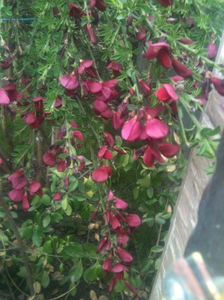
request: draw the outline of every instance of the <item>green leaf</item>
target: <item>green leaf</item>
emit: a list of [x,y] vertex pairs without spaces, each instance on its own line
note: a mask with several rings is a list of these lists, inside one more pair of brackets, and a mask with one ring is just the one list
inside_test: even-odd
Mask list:
[[70,182],[69,189],[69,190],[67,191],[72,192],[77,189],[79,183],[77,179],[75,179],[75,181],[71,183]]
[[66,209],[65,212],[67,216],[70,216],[72,213],[72,207],[68,204]]
[[47,254],[51,254],[53,251],[51,243],[51,241],[49,240],[45,242],[43,248],[44,252],[49,253]]
[[65,246],[62,252],[62,255],[66,258],[79,258],[83,257],[84,253],[82,245],[76,242],[73,242],[72,245],[68,246]]
[[64,211],[67,209],[68,203],[68,199],[65,195],[65,197],[61,202],[61,206]]
[[85,281],[90,282],[92,282],[96,280],[97,278],[101,278],[104,274],[104,273],[100,264],[98,263],[96,263],[96,264],[85,270],[84,275],[84,277]]
[[44,194],[41,199],[41,201],[44,205],[48,206],[51,202],[51,198],[46,194]]
[[150,200],[153,196],[153,192],[154,192],[152,187],[149,187],[147,190],[147,195],[149,199],[150,197]]
[[82,260],[79,260],[78,263],[75,263],[75,266],[71,269],[69,273],[70,279],[72,283],[76,282],[81,278],[83,273],[83,269]]
[[42,222],[44,228],[46,228],[49,224],[51,220],[51,219],[50,215],[49,215],[45,217]]
[[41,278],[41,285],[45,288],[47,288],[50,282],[49,276],[47,272],[45,271],[44,271]]
[[41,238],[42,234],[39,226],[36,226],[34,229],[32,239],[33,242],[38,248],[41,244]]

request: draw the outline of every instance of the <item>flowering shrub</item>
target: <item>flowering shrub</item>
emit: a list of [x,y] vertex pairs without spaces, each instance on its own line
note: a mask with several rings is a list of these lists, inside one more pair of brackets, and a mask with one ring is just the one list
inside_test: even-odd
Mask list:
[[[184,165],[184,147],[198,146],[200,155],[213,158],[215,142],[210,138],[219,131],[201,127],[193,112],[202,110],[212,84],[219,94],[224,95],[223,80],[212,75],[211,70],[216,56],[220,33],[219,23],[223,14],[223,4],[218,0],[205,5],[203,0],[197,1],[134,1],[96,0],[71,2],[62,0],[48,1],[40,0],[22,4],[5,2],[1,10],[3,16],[14,20],[22,16],[33,16],[33,22],[5,21],[2,34],[1,68],[2,84],[0,91],[1,122],[0,135],[2,142],[0,148],[1,200],[1,272],[5,274],[0,284],[1,290],[12,298],[24,299],[28,296],[38,299],[67,299],[89,297],[96,299],[96,294],[113,299],[129,298],[138,293],[140,298],[146,298],[157,267],[170,217],[180,184]],[[210,20],[205,17],[216,9],[217,20]],[[186,122],[186,115],[193,121],[192,129]]]

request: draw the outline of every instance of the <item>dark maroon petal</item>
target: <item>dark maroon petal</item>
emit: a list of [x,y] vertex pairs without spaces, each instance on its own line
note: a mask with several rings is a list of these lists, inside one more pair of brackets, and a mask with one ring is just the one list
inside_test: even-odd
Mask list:
[[31,207],[30,206],[28,199],[27,193],[25,193],[23,197],[22,204],[22,208],[24,212],[29,211],[27,210]]
[[169,55],[166,50],[162,50],[164,49],[160,50],[157,56],[157,58],[164,67],[168,69],[172,66],[172,61]]
[[68,90],[74,90],[78,87],[79,83],[77,77],[75,75],[71,74],[66,74],[68,75],[65,75],[59,78],[59,82],[60,82],[62,86]]
[[69,16],[72,16],[76,18],[77,19],[79,19],[82,15],[82,11],[80,7],[75,4],[71,2],[70,1],[69,8]]
[[118,244],[123,245],[127,244],[128,240],[129,242],[129,237],[127,233],[122,231],[118,231],[117,234],[117,240]]
[[86,69],[91,67],[92,65],[93,67],[93,61],[91,60],[85,60],[81,62],[78,70],[78,74],[82,74],[85,70]]
[[218,50],[216,46],[212,41],[208,46],[207,50],[208,50],[207,58],[208,57],[210,59],[215,58],[217,54]]
[[25,123],[28,124],[32,124],[36,122],[37,121],[35,112],[31,112],[27,114],[24,118]]
[[171,99],[169,100],[177,101],[179,99],[178,96],[175,91],[173,86],[170,84],[163,84],[163,85]]
[[106,69],[111,69],[117,71],[121,70],[122,69],[122,65],[115,61],[111,61],[107,66]]
[[134,117],[126,122],[125,123],[122,128],[121,133],[122,138],[125,140],[129,141],[133,141],[137,140],[140,136],[142,131],[142,127],[140,121]]
[[11,200],[16,203],[19,202],[21,202],[23,200],[24,192],[23,190],[17,190],[13,189],[15,190],[10,191],[8,195]]
[[128,214],[128,217],[127,215],[126,220],[129,226],[132,227],[139,227],[141,225],[141,221],[138,215],[134,214]]
[[93,180],[97,182],[102,182],[106,181],[109,177],[112,171],[112,169],[108,166],[102,166],[98,168],[94,171],[93,170],[92,176]]
[[101,91],[102,89],[102,85],[101,83],[89,80],[88,79],[87,84],[88,88],[91,93],[95,94]]
[[115,79],[111,79],[113,80],[110,80],[103,82],[103,86],[111,89],[115,87],[116,85],[117,87],[118,81]]
[[180,40],[181,43],[186,44],[194,44],[194,41],[188,39],[183,37],[181,37]]
[[62,106],[62,99],[60,95],[58,95],[55,101],[55,105],[54,103],[55,108],[58,108]]
[[220,79],[215,77],[213,77],[212,76],[211,81],[213,84],[215,88],[220,95],[224,96],[224,79]]
[[108,108],[107,104],[102,101],[97,100],[93,102],[93,107],[95,111],[100,113],[107,110]]
[[145,110],[146,114],[150,116],[152,118],[154,118],[158,116],[165,110],[165,106],[161,104],[159,104],[153,108],[146,107]]
[[144,41],[146,37],[146,33],[142,31],[138,31],[136,37],[138,40],[139,41]]
[[105,272],[106,271],[110,272],[112,268],[112,258],[110,257],[108,257],[104,263],[103,262],[102,268]]
[[105,140],[105,144],[106,143],[111,147],[113,147],[114,143],[114,140],[111,134],[106,132],[102,132],[104,133]]
[[144,80],[140,80],[138,81],[141,89],[146,96],[150,94],[151,89],[150,88],[146,83]]
[[153,44],[150,40],[148,43],[148,48],[145,54],[143,55],[146,59],[151,60],[157,58],[159,51],[163,50],[162,49],[167,51],[168,53],[170,50],[170,46],[166,43],[162,42]]
[[6,105],[10,103],[10,99],[9,98],[3,89],[0,88],[0,105]]
[[154,165],[154,158],[152,154],[151,149],[152,148],[148,147],[144,154],[143,159],[144,162],[146,166],[151,167]]
[[25,176],[24,175],[23,170],[19,170],[9,176],[8,179],[11,183],[13,187],[13,189],[19,190],[25,187],[28,183],[28,182]]
[[76,130],[75,129],[72,133],[74,137],[78,138],[82,143],[83,141],[83,136],[81,132],[82,131]]
[[125,121],[122,117],[120,112],[117,112],[113,111],[112,121],[114,129],[116,130],[120,128],[124,123]]
[[124,271],[128,272],[128,268],[125,266],[119,263],[116,263],[113,267],[111,271],[114,273],[119,273]]
[[73,128],[79,128],[78,124],[74,121],[71,121],[70,124]]
[[60,172],[64,172],[66,170],[67,166],[65,158],[61,158],[63,159],[60,159],[57,165],[57,171]]
[[160,143],[158,146],[159,151],[165,156],[165,157],[170,158],[176,155],[178,152],[180,148],[180,146],[169,143]]
[[145,126],[147,135],[152,138],[156,138],[156,139],[165,137],[168,133],[168,128],[167,124],[157,119],[146,120],[146,124]]
[[34,102],[45,101],[45,99],[43,97],[39,96],[37,97],[32,100]]
[[103,145],[105,146],[102,146],[98,152],[98,158],[100,161],[103,157],[106,151],[108,146],[107,145]]
[[134,295],[137,295],[137,292],[131,284],[126,280],[125,279],[125,283],[127,287],[131,290]]
[[61,200],[61,194],[62,193],[58,192],[54,195],[53,199],[54,201],[58,201]]
[[96,36],[94,30],[91,26],[92,25],[87,24],[87,30],[91,40],[92,44],[96,44],[97,40],[96,41]]
[[106,9],[106,3],[102,0],[96,0],[96,2],[95,6],[101,11],[107,10]]
[[130,263],[134,260],[133,259],[132,255],[125,250],[119,247],[117,251],[120,258],[124,263]]
[[109,292],[110,294],[113,290],[116,282],[116,277],[113,276],[110,282],[109,288]]
[[158,2],[162,5],[160,6],[167,7],[173,4],[173,0],[158,0]]
[[190,77],[192,75],[192,71],[183,64],[178,61],[174,59],[173,58],[172,63],[173,67],[177,74],[185,78]]
[[81,155],[79,156],[78,157],[80,164],[78,170],[79,172],[82,171],[85,166],[85,157]]
[[40,183],[35,181],[31,181],[29,187],[29,194],[32,196],[40,190],[41,186],[41,185]]
[[55,166],[56,164],[56,155],[52,153],[45,153],[43,156],[43,160],[46,165],[51,166]]

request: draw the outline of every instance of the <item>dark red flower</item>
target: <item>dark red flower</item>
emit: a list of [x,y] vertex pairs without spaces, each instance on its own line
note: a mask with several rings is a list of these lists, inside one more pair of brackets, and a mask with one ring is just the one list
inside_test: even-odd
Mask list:
[[172,101],[176,101],[178,100],[178,96],[175,91],[173,86],[170,84],[163,84],[163,87],[157,90],[155,93],[156,96],[159,101],[163,101],[165,102]]
[[51,166],[55,166],[56,164],[56,154],[52,153],[45,153],[43,156],[43,160],[46,165]]
[[224,96],[224,79],[220,79],[215,77],[211,77],[211,81],[213,84],[215,88],[220,95]]
[[24,188],[28,183],[28,182],[24,174],[23,170],[19,170],[9,176],[8,179],[11,182],[13,189],[20,190]]
[[111,69],[113,70],[113,74],[115,78],[116,77],[120,76],[120,70],[122,69],[122,65],[115,61],[111,61],[107,66],[106,69]]
[[123,117],[122,118],[122,113],[118,111],[118,112],[113,111],[112,121],[114,129],[116,130],[120,128],[124,123],[125,121]]
[[3,70],[7,69],[12,65],[14,58],[14,57],[9,55],[9,56],[2,61],[0,61],[0,65]]
[[41,184],[40,183],[35,181],[31,181],[29,187],[29,194],[32,196],[40,191],[41,187]]
[[151,89],[150,88],[144,80],[138,80],[138,82],[140,86],[141,89],[146,96],[150,94]]
[[124,231],[125,230],[120,229],[116,230],[116,232],[117,240],[118,244],[122,245],[126,245],[129,240],[129,235]]
[[105,145],[103,146],[102,146],[98,152],[98,159],[101,160],[104,156],[105,153],[107,149],[107,146]]
[[68,90],[74,90],[78,87],[79,83],[77,77],[75,75],[71,74],[69,74],[59,77],[59,81],[63,87],[67,89]]
[[88,33],[90,37],[92,44],[96,44],[97,41],[96,36],[94,30],[89,23],[88,25],[87,23],[87,27],[86,25]]
[[112,172],[112,170],[110,166],[102,166],[93,171],[92,176],[93,180],[97,182],[103,182],[107,180],[111,174]]
[[173,0],[158,0],[158,2],[162,5],[160,6],[167,7],[173,4]]
[[82,15],[82,11],[80,7],[75,4],[71,2],[70,1],[69,8],[69,16],[72,16],[76,18],[76,19],[80,19],[83,14]]
[[10,191],[8,195],[11,200],[16,203],[19,202],[21,202],[23,199],[24,194],[24,190],[23,189],[17,190],[13,189],[15,190]]
[[176,155],[178,152],[180,148],[180,146],[172,144],[167,142],[168,143],[159,143],[158,146],[159,151],[165,156],[165,157],[170,158]]
[[192,75],[192,71],[183,64],[178,61],[174,59],[172,59],[172,65],[177,74],[185,78],[190,77]]
[[154,45],[150,40],[148,43],[148,48],[145,54],[143,55],[146,59],[151,60],[157,58],[160,62],[165,68],[170,68],[172,64],[172,63],[171,59],[169,55],[170,51],[170,47],[167,43],[163,42],[155,43]]
[[61,192],[58,192],[54,195],[53,200],[56,201],[60,201],[61,199]]
[[183,37],[181,37],[180,40],[181,43],[186,44],[194,44],[194,41],[188,39]]
[[105,143],[109,144],[108,145],[108,146],[113,147],[114,143],[114,140],[111,134],[106,132],[103,132],[105,139]]
[[67,167],[66,160],[67,159],[64,158],[60,159],[57,165],[57,171],[60,172],[64,172],[65,171]]
[[172,61],[167,50],[165,49],[161,49],[158,53],[157,58],[163,66],[167,69],[169,69],[172,65]]
[[102,267],[103,270],[107,272],[110,272],[112,268],[112,257],[109,256],[103,264]]
[[137,292],[131,284],[126,280],[125,279],[125,283],[127,287],[131,290],[134,295],[138,294],[137,293]]
[[75,138],[78,138],[82,143],[83,141],[83,136],[81,132],[82,131],[76,130],[75,129],[72,133]]
[[60,108],[62,105],[62,99],[60,95],[57,95],[57,97],[55,101],[54,107],[56,108]]
[[107,10],[106,9],[106,3],[102,0],[90,0],[90,6],[91,10],[95,9],[93,8],[96,7],[101,11]]
[[122,248],[119,247],[117,250],[119,256],[121,260],[125,263],[130,263],[134,260],[133,259],[132,255]]
[[116,278],[117,277],[113,276],[110,282],[109,288],[109,292],[110,294],[113,290],[116,282]]
[[22,200],[22,207],[24,212],[29,211],[27,210],[31,207],[30,206],[28,199],[27,193],[25,193]]
[[78,157],[80,164],[78,170],[79,172],[82,171],[85,166],[85,157],[81,155],[79,156]]
[[122,210],[127,208],[128,207],[128,203],[127,203],[123,200],[117,197],[115,197],[115,207],[118,209],[122,209]]
[[139,227],[141,225],[141,221],[138,215],[134,214],[128,214],[128,216],[126,218],[127,224],[131,227]]
[[112,270],[110,270],[114,273],[118,273],[123,272],[125,271],[128,272],[128,268],[125,266],[119,263],[116,263],[112,268]]

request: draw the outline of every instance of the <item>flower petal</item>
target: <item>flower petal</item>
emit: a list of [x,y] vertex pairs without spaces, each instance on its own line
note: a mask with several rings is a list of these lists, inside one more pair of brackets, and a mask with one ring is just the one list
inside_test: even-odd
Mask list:
[[97,182],[102,182],[106,181],[109,177],[112,171],[111,167],[109,166],[102,166],[93,171],[92,176],[93,180]]
[[129,226],[132,227],[139,227],[141,225],[141,221],[138,215],[134,214],[128,214],[128,217],[127,215],[126,220]]
[[146,120],[146,132],[148,136],[152,138],[156,138],[156,139],[165,137],[168,133],[168,128],[167,124],[157,119]]
[[3,89],[0,88],[0,105],[6,105],[10,103],[10,99],[9,98]]
[[68,90],[73,90],[77,88],[79,84],[78,80],[76,76],[72,74],[68,74],[66,75],[65,75],[59,78],[59,82],[60,82],[62,86]]
[[165,157],[170,158],[176,155],[178,152],[180,148],[180,146],[169,143],[160,143],[158,146],[159,151],[165,156]]

